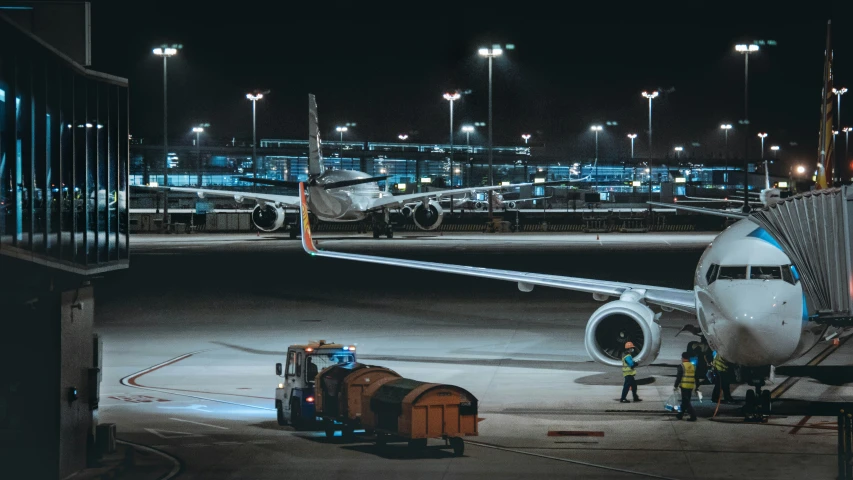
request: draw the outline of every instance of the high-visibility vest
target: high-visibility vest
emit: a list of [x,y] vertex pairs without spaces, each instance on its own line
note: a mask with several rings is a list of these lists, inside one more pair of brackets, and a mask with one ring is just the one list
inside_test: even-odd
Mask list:
[[680,388],[685,389],[689,389],[691,390],[695,388],[695,367],[690,361],[682,362],[683,372],[681,381]]
[[630,355],[625,355],[622,359],[622,370],[623,376],[632,376],[636,375],[636,371],[633,367],[629,366],[626,360]]
[[721,356],[722,355],[717,354],[713,362],[713,367],[719,372],[723,372],[727,371],[728,367],[726,363]]

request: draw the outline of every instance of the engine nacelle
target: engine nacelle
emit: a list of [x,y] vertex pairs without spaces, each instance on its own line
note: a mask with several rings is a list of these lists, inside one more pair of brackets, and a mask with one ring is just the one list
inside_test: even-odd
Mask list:
[[593,313],[586,327],[584,343],[590,357],[600,363],[613,366],[621,366],[625,342],[631,341],[635,346],[638,352],[633,358],[637,361],[647,365],[654,361],[658,356],[661,345],[661,328],[655,321],[655,315],[649,307],[636,301],[619,299],[608,303],[602,306]]
[[410,206],[404,206],[400,209],[400,213],[403,217],[408,218],[412,216],[413,210]]
[[267,204],[263,205],[258,204],[254,209],[252,213],[252,220],[254,224],[259,230],[267,232],[272,232],[281,228],[285,220],[285,214],[282,208]]
[[412,213],[412,217],[416,226],[422,230],[426,230],[428,231],[436,229],[441,225],[443,218],[443,210],[439,203],[431,200],[426,207],[422,202],[417,204]]

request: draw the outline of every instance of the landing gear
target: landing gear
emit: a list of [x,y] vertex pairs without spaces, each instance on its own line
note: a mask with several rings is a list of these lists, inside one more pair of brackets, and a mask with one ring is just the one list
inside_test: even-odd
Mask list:
[[744,405],[742,409],[745,421],[750,422],[767,422],[769,416],[771,411],[771,398],[770,391],[761,389],[765,384],[765,379],[769,373],[770,366],[766,367],[748,368],[742,368],[741,374],[749,385],[754,387],[754,390],[749,390],[746,394]]
[[384,209],[381,213],[375,213],[372,218],[372,226],[373,238],[378,238],[384,234],[388,239],[393,238],[394,233],[393,226],[390,221],[390,212]]

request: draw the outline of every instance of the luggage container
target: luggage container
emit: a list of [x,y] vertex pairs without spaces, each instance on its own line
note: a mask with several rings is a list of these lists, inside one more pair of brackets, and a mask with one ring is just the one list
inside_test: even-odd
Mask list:
[[365,390],[362,396],[362,411],[361,424],[367,429],[371,429],[376,433],[376,446],[381,447],[390,441],[408,441],[411,448],[425,448],[429,438],[440,438],[445,440],[445,447],[452,448],[455,455],[463,455],[464,448],[463,436],[473,436],[478,435],[477,399],[466,390],[457,386],[422,382],[405,378],[401,378],[388,381],[382,384],[374,384]]
[[333,365],[321,371],[318,376],[318,384],[315,388],[315,402],[316,414],[323,419],[323,426],[327,437],[333,437],[336,430],[341,430],[343,437],[350,438],[355,430],[362,427],[360,420],[362,415],[362,394],[366,389],[375,384],[380,384],[400,378],[399,374],[385,367],[369,365],[355,362],[341,365]]

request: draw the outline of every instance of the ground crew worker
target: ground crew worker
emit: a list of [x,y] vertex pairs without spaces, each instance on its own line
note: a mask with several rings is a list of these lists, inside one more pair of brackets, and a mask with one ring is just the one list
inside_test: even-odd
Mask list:
[[314,364],[311,356],[307,356],[306,361],[306,377],[307,381],[314,382],[317,375],[318,371],[316,364]]
[[734,401],[730,392],[730,375],[728,363],[724,360],[720,354],[715,352],[715,356],[712,365],[717,374],[716,380],[712,394],[712,402],[718,402],[722,389],[723,399],[723,403],[733,403]]
[[698,388],[695,376],[695,367],[690,360],[690,354],[683,351],[681,363],[678,367],[674,388],[675,392],[681,391],[681,410],[676,416],[680,421],[683,417],[686,411],[690,416],[688,421],[696,421],[697,417],[691,401],[693,391]]
[[626,399],[629,389],[633,392],[633,401],[638,402],[642,401],[637,394],[637,384],[635,379],[637,363],[634,361],[633,356],[636,350],[634,345],[631,341],[625,343],[625,351],[622,360],[622,371],[624,379],[623,388],[620,401],[622,403],[631,403]]

